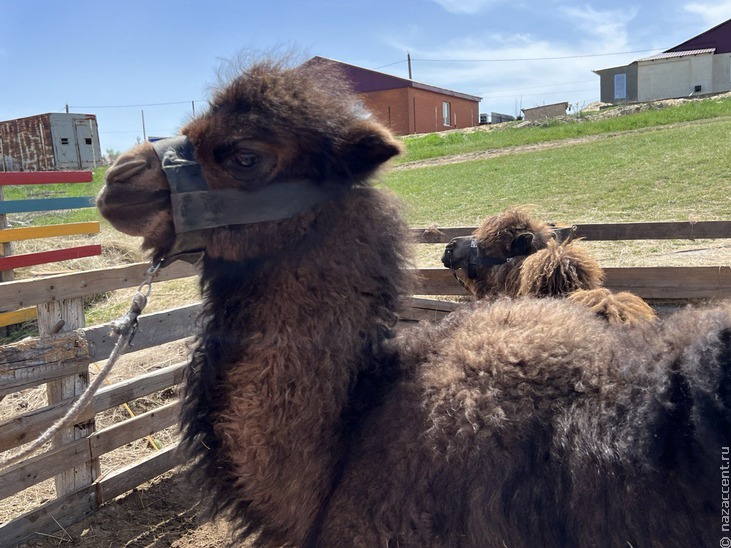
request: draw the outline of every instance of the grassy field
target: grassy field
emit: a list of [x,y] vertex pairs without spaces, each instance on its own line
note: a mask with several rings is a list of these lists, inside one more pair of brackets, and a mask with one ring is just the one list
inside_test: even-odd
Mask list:
[[659,127],[652,131],[632,132],[566,147],[511,154],[489,159],[389,172],[383,179],[383,185],[398,194],[407,206],[407,217],[411,225],[474,225],[487,215],[518,205],[532,204],[537,215],[545,219],[563,222],[606,222],[705,219],[731,219],[731,167],[726,159],[731,147],[731,117],[723,117],[702,123]]
[[618,107],[597,113],[575,116],[567,119],[573,121],[569,123],[564,120],[550,120],[537,127],[520,127],[519,121],[495,126],[482,126],[480,131],[468,132],[458,131],[405,137],[406,152],[396,163],[403,163],[449,155],[488,149],[498,149],[582,137],[635,130],[708,119],[731,116],[731,95],[727,94],[719,98],[691,101],[674,106],[661,108],[650,105],[643,106],[639,112],[623,115],[619,115],[622,110]]
[[[637,113],[593,120],[591,116],[577,117],[575,122],[550,121],[541,126],[516,129],[509,125],[496,129],[403,137],[405,153],[393,161],[396,166],[431,158],[515,147],[518,153],[463,163],[390,171],[383,179],[383,184],[401,197],[407,205],[409,222],[413,224],[473,224],[486,215],[515,204],[535,204],[537,214],[557,219],[564,218],[576,221],[682,220],[694,215],[704,219],[728,218],[731,213],[728,195],[731,185],[731,168],[726,160],[731,142],[731,96],[721,98],[691,101],[672,107],[646,109]],[[93,195],[102,187],[105,168],[97,168],[93,183],[68,185],[7,187],[5,199],[42,196],[50,191],[65,196]],[[10,219],[25,224],[81,221],[98,219],[93,208],[72,212],[28,214]],[[556,143],[567,139],[587,139],[565,147],[541,151],[540,144]],[[519,151],[524,146],[532,146],[528,152]]]
[[[605,119],[565,123],[550,122],[544,126],[405,137],[406,154],[395,162],[397,168],[386,172],[378,183],[401,197],[410,226],[474,226],[486,216],[514,206],[530,206],[538,217],[560,223],[731,219],[731,166],[728,161],[731,144],[731,98],[706,100]],[[20,279],[49,271],[91,269],[143,260],[138,239],[120,235],[103,220],[101,235],[81,236],[64,244],[68,246],[102,242],[104,256],[19,271]],[[663,241],[645,244],[641,247],[607,243],[593,249],[603,265],[634,266],[659,256],[661,261],[688,249],[688,242]],[[199,298],[195,281],[159,283],[147,312],[184,305]],[[100,219],[94,208],[72,212],[13,215],[10,219],[16,226]],[[102,323],[123,313],[128,305],[128,292],[119,292],[97,300],[89,307],[87,323]],[[415,160],[489,151],[502,151],[499,156],[451,164],[418,166]],[[96,169],[93,183],[60,186],[53,191],[65,195],[93,195],[102,187],[105,168]],[[29,186],[6,188],[6,200],[45,195],[50,187]],[[416,259],[421,266],[438,266],[441,247],[421,246]],[[58,241],[33,240],[16,244],[16,254],[58,247]],[[719,256],[715,251],[703,259],[716,265]],[[718,240],[710,244],[717,249],[731,247]]]

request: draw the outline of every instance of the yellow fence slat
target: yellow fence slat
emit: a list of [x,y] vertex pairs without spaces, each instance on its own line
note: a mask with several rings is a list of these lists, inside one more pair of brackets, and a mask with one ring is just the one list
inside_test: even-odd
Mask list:
[[29,307],[14,311],[2,313],[0,313],[0,327],[18,324],[27,321],[32,320],[36,318],[36,307]]
[[31,227],[14,228],[0,229],[0,243],[4,243],[39,238],[99,233],[101,224],[97,221],[90,221],[88,222],[83,222]]

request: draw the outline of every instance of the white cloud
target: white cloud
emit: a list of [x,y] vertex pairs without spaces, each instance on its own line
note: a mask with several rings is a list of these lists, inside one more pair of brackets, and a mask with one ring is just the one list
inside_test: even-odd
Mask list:
[[684,5],[684,9],[689,12],[699,15],[704,21],[707,26],[712,27],[723,22],[731,17],[731,0],[726,0],[712,3],[691,3]]
[[483,97],[481,112],[493,111],[515,114],[518,109],[563,101],[574,103],[598,100],[600,79],[591,70],[626,64],[637,58],[637,54],[598,56],[613,52],[622,52],[641,49],[631,43],[626,25],[637,16],[637,10],[596,10],[590,7],[560,9],[555,12],[568,30],[563,33],[539,31],[503,34],[486,32],[460,36],[447,41],[437,42],[416,32],[405,33],[386,41],[398,51],[410,51],[413,61],[413,76],[415,80]]
[[600,44],[604,51],[619,51],[627,46],[628,42],[627,24],[637,16],[638,10],[634,8],[619,10],[596,10],[589,6],[583,7],[562,7],[560,12],[575,25],[577,29],[584,31],[587,35],[587,41],[596,44]]
[[498,2],[500,0],[432,0],[451,13],[460,14],[474,14],[484,10],[487,7]]

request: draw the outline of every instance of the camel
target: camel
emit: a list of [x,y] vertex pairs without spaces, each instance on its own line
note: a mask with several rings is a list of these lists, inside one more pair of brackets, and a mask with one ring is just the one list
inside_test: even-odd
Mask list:
[[[214,516],[229,519],[239,541],[247,539],[256,545],[323,547],[682,546],[715,545],[720,535],[721,501],[719,474],[723,448],[731,444],[731,304],[684,311],[662,322],[630,330],[608,324],[583,307],[562,299],[506,299],[469,303],[440,322],[395,330],[402,298],[415,291],[415,281],[404,267],[410,263],[409,233],[396,197],[372,184],[384,164],[402,149],[398,141],[379,123],[363,116],[340,76],[323,67],[294,65],[275,59],[260,59],[245,67],[213,93],[208,109],[183,127],[177,147],[160,154],[147,142],[123,154],[110,169],[97,201],[100,212],[120,231],[139,236],[154,259],[173,260],[176,252],[194,250],[179,241],[185,221],[196,236],[203,301],[202,324],[185,374],[181,428],[192,471]],[[171,165],[194,167],[207,185],[205,200],[170,192]],[[182,197],[210,213],[209,198],[222,207],[235,199],[231,217],[221,218],[175,207]],[[312,204],[298,211],[287,196],[312,196]],[[278,194],[281,208],[259,207],[271,193]]]
[[544,222],[535,219],[524,209],[516,208],[485,218],[472,236],[454,238],[448,243],[442,256],[442,263],[448,268],[463,287],[478,299],[491,299],[502,296],[566,297],[570,300],[582,304],[611,323],[634,324],[656,320],[655,312],[644,300],[630,292],[624,291],[615,293],[603,287],[604,273],[595,258],[574,240],[572,228],[555,228]]

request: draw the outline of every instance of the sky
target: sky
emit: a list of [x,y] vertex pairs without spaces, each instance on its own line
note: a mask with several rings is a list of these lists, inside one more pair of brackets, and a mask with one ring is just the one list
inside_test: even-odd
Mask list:
[[520,109],[565,101],[578,110],[599,99],[599,77],[591,71],[621,65],[671,48],[731,18],[731,0],[617,0],[613,2],[552,0],[333,0],[116,0],[71,0],[64,2],[45,0],[0,0],[0,121],[64,110],[97,115],[102,153],[126,150],[148,136],[172,136],[197,112],[203,111],[220,69],[245,52],[295,51],[302,61],[316,55],[408,78],[407,55],[411,57],[412,77],[416,81],[482,97],[480,113],[520,114]]

